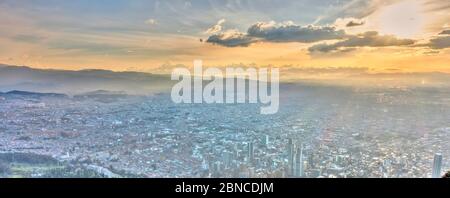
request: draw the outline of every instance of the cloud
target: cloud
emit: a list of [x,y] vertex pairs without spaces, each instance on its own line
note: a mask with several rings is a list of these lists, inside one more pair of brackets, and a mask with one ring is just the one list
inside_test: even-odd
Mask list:
[[360,74],[367,73],[370,69],[366,67],[308,67],[288,66],[281,67],[281,69],[285,72],[293,73],[310,74]]
[[145,24],[152,25],[157,25],[158,24],[157,20],[151,18],[147,20],[146,19]]
[[[216,33],[208,38],[206,42],[229,47],[245,47],[257,42],[290,42],[309,43],[326,40],[342,39],[348,37],[344,30],[336,30],[336,28],[332,26],[313,26],[315,25],[301,26],[297,25],[292,22],[277,23],[273,22],[259,22],[250,26],[247,31],[247,33],[240,32],[236,30],[229,30],[225,32]],[[220,20],[214,27],[210,28],[207,32],[216,32],[221,31]]]
[[215,34],[222,31],[223,27],[221,26],[227,21],[224,19],[219,20],[214,26],[213,26],[208,29],[203,33],[207,34]]
[[312,26],[314,25],[303,26],[297,25],[292,22],[286,22],[278,24],[272,21],[273,22],[259,22],[253,25],[249,28],[247,32],[249,36],[259,38],[265,41],[276,42],[293,42],[308,43],[320,41],[324,40],[343,39],[346,35],[343,30],[336,30],[336,28],[332,26]]
[[450,36],[439,36],[441,37],[436,37],[430,40],[428,46],[433,49],[439,49],[450,48]]
[[430,39],[428,43],[423,43],[415,45],[415,47],[428,47],[428,48],[436,50],[441,49],[450,48],[450,30],[443,30],[442,32],[435,36]]
[[312,53],[313,52],[322,52],[324,53],[334,51],[338,49],[339,48],[334,45],[330,45],[325,43],[320,43],[322,44],[317,44],[312,46],[308,48],[308,51]]
[[362,26],[366,25],[366,23],[365,19],[361,19],[350,17],[346,17],[348,18],[337,18],[334,23],[333,25],[339,30],[346,30],[346,29],[355,27]]
[[441,35],[450,35],[450,29],[448,30],[444,30],[440,33],[438,34]]
[[21,42],[30,43],[38,43],[45,39],[44,37],[28,34],[20,34],[18,35],[17,35],[11,38],[13,39],[13,40]]
[[439,54],[441,52],[436,50],[437,51],[432,50],[434,51],[427,51],[422,54],[429,55]]
[[335,19],[348,17],[351,16],[357,18],[364,18],[370,16],[381,8],[385,6],[390,5],[399,1],[400,0],[347,0],[343,1],[338,1],[340,3],[331,9],[324,15],[322,15],[320,19],[315,22],[329,23],[333,22]]
[[335,51],[345,50],[349,48],[362,47],[376,47],[399,46],[406,46],[411,45],[415,43],[415,41],[411,39],[400,39],[392,35],[379,35],[379,33],[375,31],[371,31],[352,36],[344,40],[337,42],[333,44],[328,44],[324,43],[315,45],[307,49],[311,52],[320,52],[325,53]]
[[358,21],[360,22],[356,21],[349,21],[346,25],[346,27],[352,27],[361,26],[365,24],[365,22],[363,21]]
[[244,33],[240,32],[237,30],[227,30],[227,31],[213,35],[208,38],[206,42],[209,43],[215,44],[227,47],[246,47],[253,43],[258,42],[254,38],[250,37]]

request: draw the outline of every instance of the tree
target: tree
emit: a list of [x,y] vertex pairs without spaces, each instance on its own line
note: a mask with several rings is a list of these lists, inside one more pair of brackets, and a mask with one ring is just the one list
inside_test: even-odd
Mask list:
[[450,178],[450,170],[442,177],[443,178]]

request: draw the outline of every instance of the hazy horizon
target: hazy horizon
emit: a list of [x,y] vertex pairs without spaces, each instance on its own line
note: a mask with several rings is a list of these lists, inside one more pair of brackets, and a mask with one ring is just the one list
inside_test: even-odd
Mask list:
[[75,2],[50,0],[24,1],[10,1],[2,0],[0,4],[0,63],[15,65],[26,65],[36,68],[80,70],[78,69],[104,69],[116,71],[128,71],[153,72],[179,64],[189,66],[196,59],[202,59],[207,66],[251,65],[270,65],[282,68],[287,66],[297,68],[307,67],[318,68],[330,67],[347,68],[363,67],[375,72],[450,72],[450,25],[449,2],[437,0],[345,0],[341,1],[325,0],[318,1],[308,0],[299,1],[289,0],[274,1],[270,0],[260,2],[231,0],[225,1],[204,0],[200,1],[179,0],[167,1],[135,1],[117,0],[105,2],[80,0]]
[[354,177],[373,178],[412,178],[441,177],[450,167],[450,19],[450,0],[442,0],[88,0],[0,0],[0,177],[105,177],[188,178],[192,177],[245,178],[345,178]]

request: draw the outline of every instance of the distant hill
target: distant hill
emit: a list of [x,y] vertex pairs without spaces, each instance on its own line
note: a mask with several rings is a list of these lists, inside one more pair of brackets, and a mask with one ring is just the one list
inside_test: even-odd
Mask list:
[[106,103],[113,102],[119,99],[123,99],[129,97],[129,96],[126,92],[120,91],[113,91],[101,90],[97,90],[95,91],[89,92],[81,94],[75,95],[74,94],[73,98],[79,100],[92,99],[97,101]]
[[65,94],[55,93],[44,93],[24,91],[14,90],[7,92],[0,92],[0,99],[13,99],[27,100],[32,99],[36,100],[45,99],[61,99],[80,100],[78,101],[87,100],[93,100],[104,103],[110,103],[115,102],[121,99],[142,98],[141,96],[134,95],[130,95],[125,92],[121,91],[116,91],[98,90],[90,92],[75,95],[71,97]]
[[[135,72],[117,72],[106,70],[81,70],[77,71],[44,69],[37,69],[24,66],[0,65],[0,92],[6,92],[14,90],[24,90],[43,93],[62,93],[73,96],[93,97],[103,93],[98,90],[108,90],[108,94],[113,93],[114,96],[121,92],[132,95],[151,95],[170,92],[171,88],[178,81],[171,81],[170,76],[166,75]],[[280,77],[294,75],[297,79],[287,80],[281,85],[282,87],[291,84],[311,86],[339,86],[378,87],[402,87],[404,86],[424,88],[446,88],[450,87],[450,77],[449,73],[429,72],[403,73],[368,73],[363,70],[352,71],[355,69],[334,68],[336,69],[305,69],[295,70],[289,69],[280,71]],[[301,79],[308,76],[306,74],[313,76],[322,77],[332,73],[345,73],[345,77],[333,78],[309,78]],[[85,95],[90,92],[91,95]]]
[[22,91],[15,90],[4,93],[0,92],[0,96],[10,98],[24,97],[27,98],[41,98],[45,97],[60,98],[67,98],[69,97],[65,94],[53,93],[42,93],[34,92]]
[[0,65],[0,91],[5,92],[13,90],[27,90],[35,92],[48,93],[61,93],[73,95],[100,90],[120,91],[137,95],[147,95],[162,92],[169,91],[174,82],[170,80],[170,77],[166,75],[159,75],[147,73],[131,72],[116,72],[105,70],[84,70],[76,71],[62,70],[36,69],[24,66],[18,66]]
[[122,91],[116,91],[100,90],[95,90],[97,91],[93,91],[85,93],[78,95],[79,96],[89,96],[106,95],[127,95],[126,92]]

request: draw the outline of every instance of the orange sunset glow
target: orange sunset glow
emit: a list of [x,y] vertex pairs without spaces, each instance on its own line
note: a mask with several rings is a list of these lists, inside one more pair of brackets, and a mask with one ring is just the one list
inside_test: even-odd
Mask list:
[[[270,65],[282,68],[287,65],[298,67],[364,67],[376,72],[383,72],[394,69],[398,72],[450,72],[450,11],[449,2],[436,0],[344,1],[337,2],[324,0],[303,4],[293,1],[279,1],[280,6],[272,6],[270,2],[264,3],[233,1],[219,2],[159,1],[135,1],[131,2],[115,1],[106,6],[98,2],[92,4],[82,1],[71,3],[67,1],[0,1],[0,63],[10,65],[24,65],[37,68],[77,70],[84,69],[104,69],[116,71],[138,71],[158,73],[160,68],[165,65],[191,65],[194,59],[201,59],[209,66],[224,66],[236,64]],[[85,10],[85,14],[79,15],[79,10]]]

